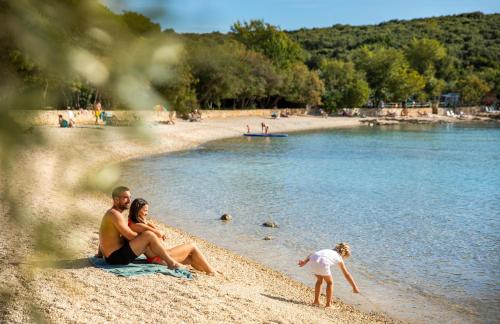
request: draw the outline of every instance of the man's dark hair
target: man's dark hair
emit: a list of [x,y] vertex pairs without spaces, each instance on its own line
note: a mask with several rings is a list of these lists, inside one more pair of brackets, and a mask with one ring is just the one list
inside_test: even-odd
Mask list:
[[116,198],[122,193],[126,191],[130,191],[131,190],[127,187],[123,186],[118,186],[120,187],[116,187],[112,192],[112,198]]

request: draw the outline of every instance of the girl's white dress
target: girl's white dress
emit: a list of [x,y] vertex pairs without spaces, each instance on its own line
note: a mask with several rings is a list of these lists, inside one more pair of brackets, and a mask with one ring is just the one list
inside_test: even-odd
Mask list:
[[316,275],[327,276],[331,276],[331,266],[335,265],[343,261],[342,257],[335,251],[330,249],[325,249],[316,252],[309,257],[309,265],[312,271]]

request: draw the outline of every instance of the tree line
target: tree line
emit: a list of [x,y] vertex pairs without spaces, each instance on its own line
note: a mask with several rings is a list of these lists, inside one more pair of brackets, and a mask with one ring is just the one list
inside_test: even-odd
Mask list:
[[[352,26],[336,25],[330,28],[310,29],[288,32],[261,20],[234,23],[229,33],[178,34],[171,30],[163,30],[146,16],[133,12],[115,13],[97,1],[63,0],[47,0],[44,7],[33,1],[27,1],[35,9],[29,12],[31,18],[26,17],[26,7],[7,1],[0,3],[0,14],[7,22],[18,19],[6,28],[26,29],[30,33],[2,33],[0,39],[2,45],[0,69],[5,77],[0,84],[0,98],[12,105],[36,108],[42,106],[88,108],[98,99],[111,108],[152,108],[139,106],[157,102],[183,113],[196,109],[297,107],[320,106],[328,110],[366,105],[368,101],[402,102],[407,100],[438,101],[442,92],[458,92],[464,105],[497,100],[500,78],[499,57],[500,15],[486,15],[479,13],[405,21],[393,21],[373,26]],[[54,20],[54,12],[69,19]],[[130,88],[143,95],[131,94]],[[45,10],[52,4],[54,10]]]

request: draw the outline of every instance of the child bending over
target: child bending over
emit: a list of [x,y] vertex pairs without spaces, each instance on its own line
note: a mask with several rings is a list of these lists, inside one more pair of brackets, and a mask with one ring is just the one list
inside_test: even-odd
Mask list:
[[319,300],[321,288],[324,279],[326,283],[326,296],[327,298],[325,307],[330,307],[333,293],[333,279],[330,267],[336,264],[338,264],[343,273],[345,278],[352,287],[354,293],[358,293],[360,292],[353,278],[347,269],[344,263],[344,259],[346,259],[351,255],[350,246],[346,243],[340,243],[336,245],[334,249],[326,249],[318,251],[308,256],[303,260],[299,261],[298,265],[302,267],[309,263],[311,269],[317,280],[315,286],[315,297],[312,305],[319,306]]

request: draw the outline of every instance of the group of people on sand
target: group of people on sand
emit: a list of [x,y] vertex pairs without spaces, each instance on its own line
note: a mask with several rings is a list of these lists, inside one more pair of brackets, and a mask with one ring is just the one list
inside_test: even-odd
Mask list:
[[[104,215],[101,222],[99,233],[99,246],[98,255],[104,258],[107,263],[114,265],[123,265],[131,263],[142,254],[146,255],[148,263],[156,263],[164,265],[171,269],[175,269],[189,265],[199,271],[204,272],[208,275],[213,275],[217,273],[196,244],[192,243],[183,244],[170,248],[164,247],[163,242],[168,238],[159,228],[148,219],[149,205],[147,201],[141,198],[132,199],[130,189],[123,185],[114,189],[112,193],[113,205]],[[332,265],[338,265],[347,280],[352,287],[354,293],[359,293],[360,291],[353,278],[345,266],[344,262],[351,254],[350,246],[346,243],[339,243],[332,249],[324,249],[311,254],[298,262],[299,267],[303,267],[308,264],[311,271],[316,277],[315,292],[313,304],[318,307],[322,283],[326,281],[326,302],[325,307],[330,307],[333,294],[333,280],[331,270]],[[129,210],[128,221],[124,215],[125,210]]]

